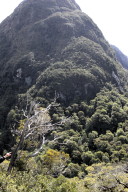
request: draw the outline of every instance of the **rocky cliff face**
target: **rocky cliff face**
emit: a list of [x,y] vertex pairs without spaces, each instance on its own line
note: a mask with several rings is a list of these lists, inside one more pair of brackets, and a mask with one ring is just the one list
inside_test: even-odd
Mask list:
[[59,100],[67,104],[74,101],[82,100],[89,100],[94,97],[99,90],[108,82],[115,84],[118,87],[124,89],[124,82],[122,82],[119,73],[119,64],[117,63],[112,50],[110,46],[104,38],[101,32],[93,21],[85,14],[81,10],[74,0],[24,0],[15,10],[13,14],[3,21],[0,26],[0,83],[1,85],[0,90],[1,106],[0,114],[1,122],[4,122],[6,115],[10,109],[16,102],[17,95],[26,92],[30,87],[34,97],[49,99],[54,97],[54,93],[57,92],[61,99]]

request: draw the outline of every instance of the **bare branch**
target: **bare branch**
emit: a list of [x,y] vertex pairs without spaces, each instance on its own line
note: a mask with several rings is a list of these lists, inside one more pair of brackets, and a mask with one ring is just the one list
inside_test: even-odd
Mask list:
[[[45,137],[44,135],[48,133],[50,131],[57,129],[58,126],[62,126],[65,122],[71,121],[70,118],[67,118],[63,117],[61,121],[54,124],[52,124],[51,119],[49,115],[49,110],[50,110],[52,106],[58,106],[58,104],[56,104],[57,94],[54,100],[55,101],[46,107],[48,108],[41,108],[40,109],[39,104],[37,104],[33,101],[30,102],[29,112],[27,112],[29,103],[28,100],[28,95],[27,98],[27,102],[26,109],[24,110],[22,110],[24,117],[26,117],[27,118],[25,123],[24,126],[22,133],[18,132],[19,135],[20,133],[20,140],[12,154],[11,160],[8,168],[8,172],[10,173],[17,157],[18,150],[22,148],[23,145],[25,140],[29,138],[29,137],[33,139],[33,138],[37,138],[37,134],[38,135],[42,136],[42,140],[39,148],[35,150],[35,152],[30,157],[35,156],[42,150],[44,145],[47,141],[46,139],[45,141]],[[59,138],[54,138],[54,140],[57,140]]]
[[45,145],[45,138],[43,134],[43,138],[40,146],[39,149],[38,149],[32,154],[27,157],[33,157],[39,154],[39,153],[43,148],[44,143]]

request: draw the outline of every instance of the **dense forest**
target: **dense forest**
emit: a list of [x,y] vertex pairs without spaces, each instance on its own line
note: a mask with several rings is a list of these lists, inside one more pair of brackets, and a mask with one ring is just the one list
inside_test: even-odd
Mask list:
[[105,39],[102,33],[95,23],[84,13],[80,9],[74,0],[24,0],[14,11],[11,15],[4,20],[0,25],[0,145],[0,154],[3,155],[8,151],[12,151],[12,157],[0,164],[0,191],[3,192],[76,192],[98,192],[102,191],[111,192],[128,192],[128,81],[128,71],[122,66],[113,49]]

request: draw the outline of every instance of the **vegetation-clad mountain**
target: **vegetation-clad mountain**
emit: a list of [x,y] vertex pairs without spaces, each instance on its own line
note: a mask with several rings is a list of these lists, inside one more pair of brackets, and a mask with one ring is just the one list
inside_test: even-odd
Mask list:
[[119,49],[120,48],[115,47],[117,46],[111,45],[115,52],[117,60],[120,62],[125,69],[128,69],[128,57],[122,53]]
[[61,100],[68,104],[72,101],[79,99],[90,100],[90,98],[94,98],[97,92],[104,86],[106,82],[110,82],[121,88],[119,89],[124,89],[124,84],[122,81],[119,73],[121,70],[116,62],[111,48],[104,38],[100,30],[86,14],[82,13],[79,7],[75,2],[70,0],[60,1],[51,0],[43,1],[25,0],[15,9],[14,13],[1,23],[0,28],[0,64],[1,68],[0,73],[1,89],[0,93],[1,101],[1,106],[5,106],[1,110],[1,125],[3,126],[5,118],[7,113],[14,104],[19,93],[24,93],[33,85],[35,85],[34,89],[36,92],[36,96],[45,98],[46,99],[53,98],[55,91],[60,95]]
[[[116,59],[114,51],[105,39],[96,24],[84,13],[80,9],[74,0],[24,0],[14,11],[12,15],[5,19],[0,25],[0,123],[1,130],[0,139],[0,150],[2,154],[4,149],[12,149],[19,140],[19,134],[24,128],[26,112],[32,100],[38,104],[38,109],[28,115],[36,114],[41,110],[45,108],[56,98],[57,104],[49,109],[49,115],[45,115],[53,125],[60,125],[55,130],[51,129],[42,136],[35,133],[35,137],[31,137],[25,141],[22,147],[23,151],[18,156],[23,157],[15,163],[15,170],[21,171],[18,180],[13,181],[18,188],[13,190],[21,191],[31,187],[26,183],[19,185],[21,179],[33,177],[37,181],[36,190],[41,191],[39,187],[43,187],[42,191],[53,191],[58,181],[58,191],[79,191],[75,184],[80,179],[84,178],[88,174],[86,178],[80,182],[80,191],[92,191],[94,188],[100,191],[107,191],[119,189],[126,191],[127,182],[126,163],[128,156],[127,152],[128,150],[128,94],[127,96],[128,85],[127,80],[128,74]],[[31,158],[27,161],[25,157],[34,149],[39,147],[42,151],[35,157]],[[106,175],[104,168],[104,163],[108,163],[107,168],[110,168],[110,174],[107,181],[109,183],[104,183]],[[45,134],[46,144],[40,147],[39,142]],[[78,175],[78,180],[71,180],[68,182],[65,177],[71,178]],[[110,163],[120,163],[117,167],[109,167]],[[64,123],[61,123],[67,116],[71,120]],[[110,182],[109,177],[112,173],[116,173],[112,178],[112,182]],[[123,175],[116,174],[119,169]],[[6,192],[6,188],[3,183],[2,188]],[[32,124],[32,117],[30,118],[30,128]],[[31,184],[33,192],[35,184]],[[57,181],[53,178],[60,176]],[[52,182],[49,188],[48,181]],[[61,183],[65,179],[64,185]],[[3,175],[2,183],[5,177]],[[25,170],[29,171],[24,174]],[[95,179],[100,177],[101,180]],[[38,128],[36,123],[33,123]],[[91,174],[95,174],[95,177]]]

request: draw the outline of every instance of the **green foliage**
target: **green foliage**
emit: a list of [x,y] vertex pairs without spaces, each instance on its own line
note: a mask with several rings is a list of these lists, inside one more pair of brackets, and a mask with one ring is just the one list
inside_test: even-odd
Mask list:
[[66,178],[65,176],[61,175],[59,177],[55,178],[51,176],[46,175],[42,172],[40,172],[39,168],[36,166],[35,168],[35,163],[32,158],[31,160],[28,164],[31,169],[26,171],[21,171],[13,170],[12,174],[10,175],[6,174],[6,170],[8,163],[8,161],[3,162],[0,166],[0,188],[1,192],[31,192],[35,191],[40,192],[57,192],[55,191],[62,192],[89,192],[94,191],[99,192],[104,190],[109,191],[116,191],[123,192],[121,191],[127,192],[128,179],[128,175],[126,171],[127,169],[127,165],[125,164],[118,164],[120,165],[114,164],[93,164],[92,166],[84,167],[83,165],[83,169],[85,169],[86,175],[81,170],[80,166],[76,164],[70,163],[67,169],[66,171],[65,169],[65,174],[69,174],[69,176],[78,174],[79,178],[78,177],[70,178]]
[[[113,161],[111,162],[123,161],[127,159],[127,154],[126,156],[127,151],[126,146],[128,142],[128,138],[127,119],[126,110],[128,103],[127,97],[125,97],[119,93],[116,89],[109,85],[108,88],[104,88],[93,100],[91,100],[89,104],[82,102],[79,104],[75,103],[66,108],[64,113],[66,114],[68,109],[68,113],[72,118],[70,123],[65,124],[61,131],[58,131],[59,139],[54,142],[53,149],[60,149],[70,154],[71,159],[73,162],[81,164],[83,162],[89,165],[96,162],[106,162]],[[121,150],[125,150],[125,154],[115,156]]]
[[93,153],[90,151],[86,151],[88,152],[83,152],[82,157],[83,162],[87,164],[88,165],[93,164],[91,163],[95,163],[93,161],[94,157]]
[[[86,81],[87,89],[92,89],[91,85],[89,88],[90,81],[91,82],[95,82],[95,78],[90,72],[85,70],[86,69],[75,68],[71,66],[71,68],[67,69],[65,63],[65,67],[63,69],[60,64],[60,67],[56,69],[56,64],[50,67],[44,72],[42,74],[38,79],[37,82],[37,87],[40,93],[40,89],[42,89],[44,94],[43,93],[43,97],[50,97],[50,98],[54,96],[55,90],[59,95],[60,93],[60,101],[68,104],[68,103],[73,101],[77,101],[83,98],[84,98],[85,94],[87,97],[87,90],[84,90],[83,88]],[[45,82],[45,86],[43,86],[43,82]]]
[[79,175],[77,174],[79,173],[81,169],[79,165],[78,164],[70,163],[66,169],[65,168],[63,175],[64,173],[64,176],[71,178]]
[[40,168],[46,171],[45,172],[45,173],[56,177],[61,174],[62,174],[62,173],[67,165],[67,162],[68,164],[70,157],[69,159],[69,155],[63,152],[60,152],[56,150],[51,149],[47,149],[49,150],[43,155],[39,156],[38,162],[39,160],[40,164]]
[[[57,102],[61,105],[53,107],[45,117],[46,121],[55,124],[69,116],[69,121],[62,123],[54,131],[50,130],[45,135],[46,141],[40,154],[36,157],[28,158],[30,152],[35,148],[39,147],[40,136],[35,130],[35,137],[26,140],[22,149],[19,153],[12,175],[6,175],[8,163],[5,161],[0,167],[0,190],[10,192],[21,191],[64,192],[68,191],[75,192],[83,191],[87,192],[92,191],[127,191],[127,173],[123,171],[126,167],[105,166],[93,163],[118,163],[122,162],[125,163],[128,159],[127,149],[128,141],[128,116],[127,75],[116,61],[112,51],[100,31],[88,16],[79,11],[77,5],[68,0],[59,2],[53,0],[52,3],[41,1],[35,1],[34,6],[25,2],[21,6],[20,16],[16,11],[16,17],[10,17],[6,25],[1,25],[0,32],[0,61],[1,65],[0,78],[1,89],[0,96],[0,151],[2,155],[4,149],[11,150],[14,143],[19,141],[19,136],[13,134],[20,134],[24,128],[23,110],[28,108],[31,101],[27,96],[28,91],[32,97],[44,107],[48,106],[53,100],[56,95]],[[20,22],[12,23],[11,18],[19,18]],[[8,28],[8,23],[13,25]],[[19,76],[18,71],[23,71]],[[59,12],[57,7],[61,8]]]

